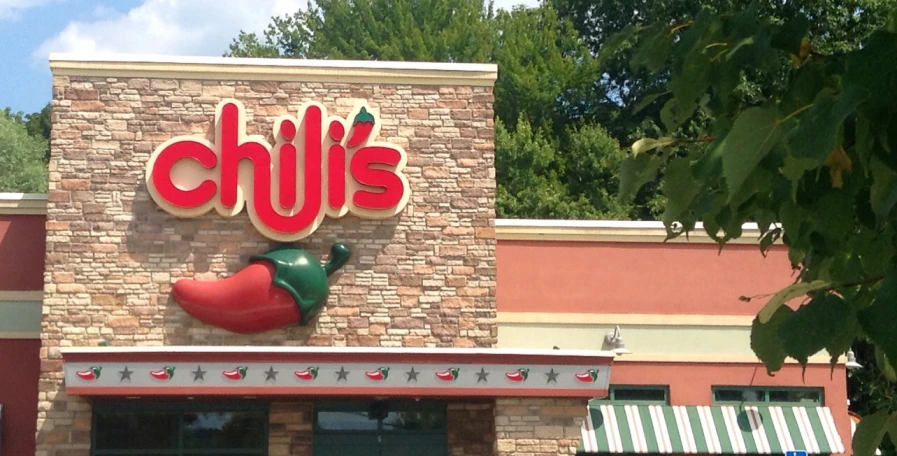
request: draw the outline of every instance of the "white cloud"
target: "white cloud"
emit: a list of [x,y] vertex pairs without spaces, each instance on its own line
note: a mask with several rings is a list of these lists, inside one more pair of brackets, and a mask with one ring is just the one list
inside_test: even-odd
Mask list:
[[[32,54],[36,65],[45,66],[49,52],[112,53],[218,56],[225,52],[232,39],[241,31],[262,32],[270,22],[271,17],[292,13],[307,6],[307,0],[145,0],[141,5],[123,13],[104,7],[95,8],[93,21],[72,21],[58,34],[42,43]],[[54,0],[0,0],[0,18],[5,9],[33,6]],[[495,0],[494,7],[508,9],[517,4],[536,6],[540,0]]]
[[9,19],[17,19],[21,11],[31,8],[37,7],[50,2],[52,0],[0,0],[0,20]]
[[[58,34],[42,43],[32,55],[43,66],[50,52],[155,54],[220,56],[240,30],[262,32],[270,22],[272,17],[292,13],[308,5],[306,0],[146,0],[142,4],[125,13],[113,13],[105,9],[99,10],[96,20],[84,22],[72,21]],[[0,0],[0,12],[4,2],[16,0]],[[40,0],[18,0],[35,2]]]
[[538,6],[540,0],[494,0],[494,9],[500,9],[511,10],[515,6],[520,5],[528,7],[533,7]]

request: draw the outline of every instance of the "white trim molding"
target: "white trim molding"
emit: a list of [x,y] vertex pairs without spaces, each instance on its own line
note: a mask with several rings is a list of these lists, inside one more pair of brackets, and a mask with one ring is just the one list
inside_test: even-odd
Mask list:
[[686,326],[752,327],[754,315],[711,315],[689,314],[615,314],[593,313],[539,312],[510,312],[498,310],[496,323],[513,324],[605,325],[618,325],[665,326],[669,327]]
[[493,86],[497,76],[497,64],[487,64],[415,62],[254,58],[143,55],[119,54],[68,54],[50,53],[49,63],[52,73],[57,76],[140,77],[167,78],[178,79],[282,81],[350,83],[372,83],[410,85],[446,85]]
[[40,331],[0,331],[0,340],[13,339],[40,339],[41,335]]
[[4,290],[0,290],[0,301],[33,301],[39,304],[43,301],[44,294],[43,290],[26,291]]
[[[500,219],[495,222],[497,240],[612,242],[664,242],[667,236],[666,229],[661,221],[572,220]],[[716,242],[707,235],[701,222],[697,222],[694,231],[665,242],[674,243],[686,243],[715,244]],[[730,244],[759,244],[760,231],[756,223],[747,223],[742,226],[742,237],[729,241]],[[782,244],[780,239],[775,244]]]
[[47,212],[47,193],[0,193],[0,215],[45,215]]

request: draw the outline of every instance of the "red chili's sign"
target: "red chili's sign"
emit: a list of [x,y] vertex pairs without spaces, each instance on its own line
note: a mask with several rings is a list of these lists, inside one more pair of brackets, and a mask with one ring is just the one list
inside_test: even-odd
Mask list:
[[362,218],[382,219],[394,216],[403,210],[410,195],[408,180],[402,173],[407,160],[404,149],[392,144],[372,141],[379,134],[380,122],[364,103],[360,103],[347,119],[327,115],[326,109],[318,103],[308,103],[299,110],[299,118],[288,115],[277,118],[274,124],[274,145],[269,144],[263,136],[245,134],[246,118],[244,106],[238,100],[228,99],[218,103],[214,143],[197,136],[176,137],[160,145],[152,154],[147,165],[146,180],[150,195],[159,206],[167,212],[180,217],[197,217],[214,209],[224,217],[239,215],[245,206],[253,225],[264,235],[277,241],[294,241],[304,238],[316,230],[326,216],[340,218],[350,213]]

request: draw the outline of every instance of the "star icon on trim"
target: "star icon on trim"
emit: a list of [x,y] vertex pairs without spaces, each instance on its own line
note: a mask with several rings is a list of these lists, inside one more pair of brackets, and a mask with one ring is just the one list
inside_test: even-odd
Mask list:
[[406,372],[406,374],[408,377],[407,383],[408,382],[412,381],[410,380],[418,381],[418,376],[420,372],[415,371],[413,367],[412,367],[410,371]]
[[276,381],[276,376],[279,372],[278,371],[274,371],[273,366],[270,366],[268,371],[264,372],[266,377],[265,379],[266,383],[268,380],[272,380]]
[[340,371],[336,372],[338,376],[337,381],[343,380],[347,381],[347,377],[350,372],[345,370],[343,366],[342,365]]
[[125,366],[124,370],[120,371],[119,372],[119,373],[121,377],[120,381],[124,381],[126,379],[130,381],[131,379],[131,374],[134,372],[129,370],[127,366]]
[[194,382],[198,380],[203,380],[204,382],[204,376],[207,371],[202,370],[200,365],[199,367],[198,365],[197,370],[191,372],[194,376]]
[[488,382],[487,377],[489,374],[483,369],[485,368],[481,368],[481,372],[475,373],[477,376],[477,384],[481,381],[486,382]]
[[544,374],[548,377],[547,383],[551,383],[552,382],[557,383],[557,378],[559,375],[559,373],[556,373],[552,368],[549,373]]

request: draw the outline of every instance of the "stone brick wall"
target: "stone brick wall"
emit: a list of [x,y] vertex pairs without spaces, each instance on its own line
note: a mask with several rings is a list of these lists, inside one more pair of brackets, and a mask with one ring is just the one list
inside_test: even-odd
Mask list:
[[495,402],[491,400],[449,403],[447,412],[449,456],[490,456],[494,454],[495,442]]
[[[90,408],[87,402],[64,394],[60,346],[95,346],[104,338],[114,345],[268,345],[490,347],[496,344],[494,208],[493,99],[491,87],[223,81],[58,76],[54,78],[49,200],[37,445],[39,455],[89,455]],[[299,246],[324,259],[332,242],[344,242],[354,250],[350,262],[332,279],[331,298],[314,326],[290,327],[262,334],[240,336],[203,324],[185,314],[169,297],[172,283],[184,277],[211,279],[228,276],[245,265],[248,257],[274,245],[254,230],[245,213],[228,219],[213,213],[194,219],[177,219],[160,210],[149,197],[144,182],[145,164],[156,146],[178,134],[201,134],[212,140],[215,106],[223,96],[240,99],[247,108],[247,134],[263,134],[270,140],[275,116],[295,112],[304,101],[317,100],[335,114],[346,116],[357,98],[363,98],[380,111],[382,122],[381,139],[404,146],[409,158],[405,173],[411,185],[411,199],[403,214],[388,220],[329,219]]]
[[309,402],[275,402],[270,405],[269,420],[269,439],[268,456],[312,456],[313,432],[313,404]]
[[564,398],[555,399],[543,398],[497,398],[495,408],[496,456],[526,455],[533,456],[574,455],[581,439],[581,425],[586,416],[588,399],[579,399]]

